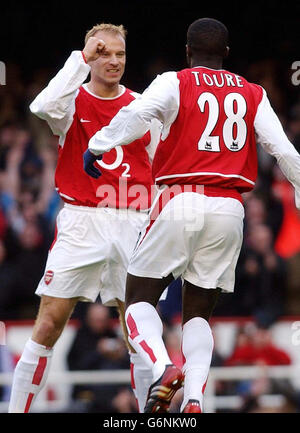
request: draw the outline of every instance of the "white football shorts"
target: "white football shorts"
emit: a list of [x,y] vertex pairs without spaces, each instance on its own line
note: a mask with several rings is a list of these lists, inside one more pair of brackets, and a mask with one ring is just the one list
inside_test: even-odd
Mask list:
[[94,302],[99,294],[104,305],[111,306],[117,306],[116,298],[124,302],[127,270],[130,257],[133,251],[142,225],[147,218],[147,213],[126,209],[96,208],[84,207],[65,204],[57,217],[57,234],[48,256],[44,274],[36,290],[37,295],[44,295],[62,298],[68,298],[79,297],[81,301],[87,301]]
[[185,280],[197,286],[208,289],[221,288],[223,292],[234,292],[235,270],[242,243],[243,231],[244,207],[239,200],[228,197],[212,197],[194,192],[183,192],[159,205],[159,197],[164,189],[163,188],[154,201],[148,218],[143,227],[137,244],[129,264],[128,273],[136,276],[154,278],[163,278],[172,273],[175,279],[180,276]]

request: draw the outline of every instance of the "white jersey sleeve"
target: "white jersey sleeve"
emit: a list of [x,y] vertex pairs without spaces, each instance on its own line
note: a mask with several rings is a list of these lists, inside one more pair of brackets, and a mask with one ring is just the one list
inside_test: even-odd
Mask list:
[[295,197],[296,207],[300,210],[300,156],[293,145],[288,139],[277,116],[272,108],[268,98],[264,89],[262,100],[258,107],[254,123],[255,131],[258,143],[261,144],[264,150],[271,155],[276,158],[279,166],[286,178],[291,182],[295,189]]
[[147,145],[146,150],[148,153],[149,160],[151,165],[156,151],[156,149],[160,141],[162,128],[163,126],[161,122],[157,119],[153,118],[151,122],[150,129],[150,133],[151,139],[149,144]]
[[89,142],[89,149],[95,154],[101,154],[106,152],[119,145],[126,145],[143,136],[150,128],[151,121],[156,118],[163,126],[161,132],[161,138],[165,139],[168,134],[171,125],[177,117],[179,106],[179,82],[176,72],[167,72],[158,76],[143,93],[140,98],[137,98],[128,105],[122,108],[112,120],[109,125],[103,128],[92,137]]
[[[162,127],[162,123],[157,119],[153,118],[150,124],[149,133],[150,131],[150,141],[148,145],[146,147],[146,151],[147,151],[150,163],[152,164],[152,163],[156,149],[160,140]],[[136,99],[137,99],[141,98],[141,94],[136,92],[131,92],[131,95]]]
[[86,79],[90,71],[90,67],[84,60],[81,51],[73,51],[63,67],[49,83],[47,87],[39,94],[30,105],[30,110],[40,118],[47,121],[53,133],[60,136],[66,134],[72,122],[75,109],[75,101],[79,88]]

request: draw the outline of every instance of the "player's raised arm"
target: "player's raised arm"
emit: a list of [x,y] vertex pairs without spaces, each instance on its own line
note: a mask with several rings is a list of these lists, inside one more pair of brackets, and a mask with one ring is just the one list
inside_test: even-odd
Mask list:
[[295,200],[297,208],[300,209],[300,156],[293,145],[288,139],[277,116],[272,108],[265,91],[264,90],[262,100],[258,108],[254,123],[255,130],[257,138],[257,142],[261,144],[265,151],[275,157],[282,172],[295,188]]
[[61,70],[57,74],[49,83],[47,87],[38,95],[30,105],[30,111],[42,119],[47,121],[54,134],[59,135],[65,134],[71,124],[75,110],[75,99],[79,88],[86,79],[90,71],[90,67],[88,63],[98,58],[104,46],[104,42],[94,37],[90,37],[82,51],[73,51]]
[[163,125],[163,132],[169,129],[177,116],[179,104],[179,89],[177,76],[175,72],[168,72],[157,77],[138,99],[134,100],[127,106],[122,108],[112,120],[109,125],[103,128],[92,137],[89,142],[89,150],[95,155],[102,154],[119,145],[126,145],[141,137],[149,130],[152,119],[158,119]]

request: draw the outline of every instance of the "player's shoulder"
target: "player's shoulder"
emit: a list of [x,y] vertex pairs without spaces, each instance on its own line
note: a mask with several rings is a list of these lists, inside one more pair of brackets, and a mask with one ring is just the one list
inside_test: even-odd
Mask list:
[[182,69],[177,71],[177,75],[179,76],[190,75],[190,74],[193,69],[194,68],[184,68]]
[[222,70],[223,73],[228,74],[234,75],[237,79],[241,88],[245,90],[249,96],[251,95],[254,99],[255,101],[259,103],[262,99],[264,94],[266,93],[263,87],[260,85],[256,83],[249,81],[245,76],[226,70]]
[[240,77],[240,78],[244,84],[245,85],[252,89],[252,90],[257,91],[260,93],[264,90],[262,86],[258,84],[251,81],[247,80],[244,76],[236,74],[236,75]]
[[182,69],[176,72],[176,75],[179,80],[180,80],[191,77],[191,71],[194,69],[190,68],[186,68]]
[[237,73],[232,72],[228,70],[221,70],[225,73],[229,74],[234,75],[239,78],[240,82],[242,83],[244,87],[248,87],[250,89],[259,93],[262,93],[264,90],[262,86],[253,82],[249,81],[246,77]]

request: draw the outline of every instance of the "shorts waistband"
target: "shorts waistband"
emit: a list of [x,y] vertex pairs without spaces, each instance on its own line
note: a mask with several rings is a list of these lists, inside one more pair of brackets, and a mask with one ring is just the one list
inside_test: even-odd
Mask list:
[[78,211],[90,212],[93,213],[97,212],[100,208],[96,207],[85,206],[69,204],[70,203],[64,203],[64,207],[70,209]]
[[236,189],[224,188],[213,186],[208,186],[204,185],[204,192],[203,190],[204,195],[209,196],[218,197],[233,198],[239,200],[243,205],[243,198],[242,196]]
[[171,185],[173,186],[165,185],[163,187],[163,192],[167,193],[168,188],[170,190],[172,195],[176,195],[182,193],[192,192],[205,195],[209,197],[216,197],[233,198],[239,200],[243,205],[243,199],[241,194],[234,188],[224,188],[216,186],[195,184],[187,184],[185,185]]
[[103,212],[108,212],[117,214],[120,213],[124,213],[128,212],[136,214],[147,214],[149,211],[149,209],[145,210],[137,211],[131,208],[121,208],[101,207],[93,207],[78,205],[71,204],[65,202],[64,205],[65,208],[77,211],[88,212],[92,213]]

